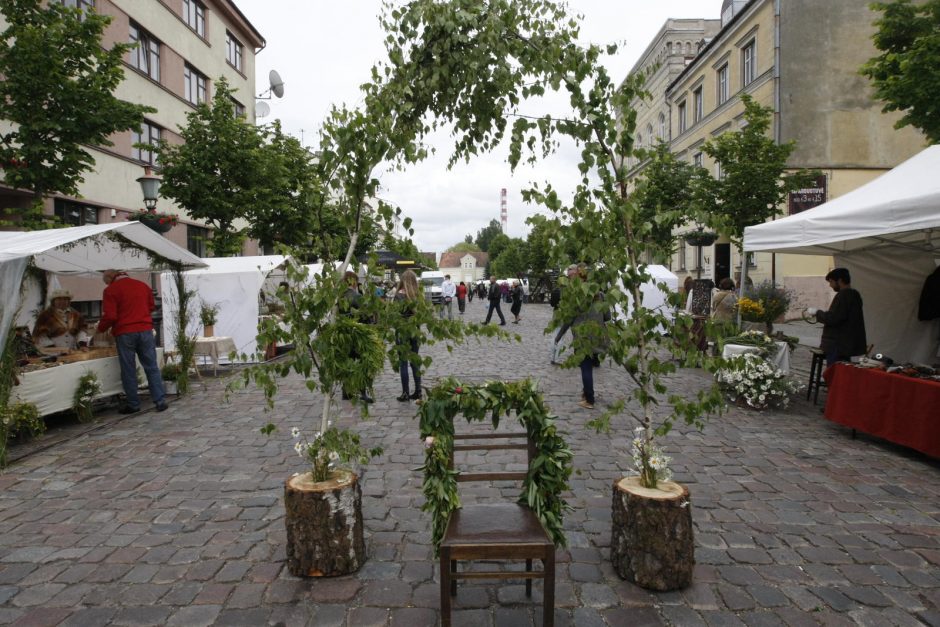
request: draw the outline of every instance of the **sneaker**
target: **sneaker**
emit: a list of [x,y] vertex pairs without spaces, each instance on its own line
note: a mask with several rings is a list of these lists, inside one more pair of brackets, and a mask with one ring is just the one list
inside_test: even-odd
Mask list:
[[166,402],[162,402],[155,405],[157,413],[158,412],[162,412],[168,409],[168,405]]
[[594,404],[589,402],[586,400],[582,400],[577,404],[580,406],[587,409],[594,409]]
[[134,408],[128,405],[123,405],[118,409],[119,413],[124,414],[131,414],[139,412],[141,408]]

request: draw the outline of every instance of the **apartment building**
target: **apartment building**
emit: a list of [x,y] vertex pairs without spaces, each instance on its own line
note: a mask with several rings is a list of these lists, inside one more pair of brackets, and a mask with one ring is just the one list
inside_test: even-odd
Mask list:
[[[129,213],[143,206],[142,191],[136,179],[144,174],[144,167],[155,165],[155,155],[150,151],[135,147],[137,143],[156,144],[161,138],[171,143],[181,141],[178,129],[186,124],[186,114],[194,110],[196,104],[212,99],[214,83],[223,76],[235,90],[235,111],[253,123],[255,119],[255,56],[265,45],[265,40],[231,0],[59,0],[68,5],[95,11],[113,18],[105,34],[103,44],[106,48],[116,42],[136,42],[140,45],[125,57],[125,79],[116,90],[115,96],[131,102],[148,104],[158,110],[147,116],[140,133],[129,132],[112,135],[113,147],[88,147],[95,160],[95,168],[84,175],[79,197],[59,197],[47,199],[45,213],[57,215],[70,225],[124,221]],[[160,198],[158,210],[178,214],[181,222],[166,234],[167,238],[201,256],[205,256],[206,226],[166,199]],[[0,198],[6,206],[23,206],[26,201],[13,190],[0,186]],[[245,254],[257,254],[257,245],[249,242]],[[6,21],[0,15],[0,29],[6,28]]]
[[[857,72],[863,63],[877,53],[871,41],[876,15],[863,0],[723,0],[720,29],[694,56],[651,103],[661,96],[668,112],[668,135],[671,149],[678,157],[701,166],[720,176],[719,165],[710,161],[701,150],[703,143],[725,132],[741,130],[744,108],[739,95],[746,93],[774,111],[773,138],[779,142],[797,142],[788,164],[794,168],[819,169],[823,174],[811,190],[791,196],[791,202],[780,210],[784,215],[809,208],[857,188],[920,151],[926,145],[923,135],[910,127],[896,131],[893,127],[898,115],[881,113],[882,103],[874,99],[868,80]],[[809,302],[823,302],[830,292],[822,278],[832,266],[832,258],[762,254],[751,257],[749,275],[756,281],[775,279]],[[726,238],[703,250],[702,276],[715,280],[736,275],[741,265],[735,249]],[[696,274],[696,249],[680,245],[670,264],[679,277]],[[635,173],[640,174],[643,164],[637,164]]]

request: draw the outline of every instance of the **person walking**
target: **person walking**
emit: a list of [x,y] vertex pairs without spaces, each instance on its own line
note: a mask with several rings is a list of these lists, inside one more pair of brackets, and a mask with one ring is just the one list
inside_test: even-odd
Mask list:
[[456,287],[452,281],[450,276],[448,273],[444,278],[441,288],[442,304],[440,311],[440,315],[441,319],[444,319],[444,314],[446,309],[448,319],[453,320],[452,302],[456,294]]
[[[579,364],[582,381],[582,396],[579,405],[587,409],[593,409],[595,404],[595,396],[593,376],[593,369],[600,365],[600,356],[604,351],[606,340],[604,325],[608,316],[603,294],[598,291],[587,310],[577,315],[571,322],[571,331],[574,339],[573,344],[576,350],[584,352],[584,356]],[[582,280],[586,279],[583,269],[579,268],[572,280]]]
[[[347,288],[339,305],[340,312],[359,322],[366,324],[372,323],[372,320],[367,315],[360,311],[363,297],[359,290],[359,281],[358,276],[355,271],[348,270],[345,272],[344,279],[347,284]],[[374,398],[370,395],[368,388],[363,388],[360,392],[360,401],[367,404],[374,402]],[[348,401],[350,392],[343,388],[342,393],[342,398]],[[351,351],[350,358],[354,360],[359,358],[357,351]]]
[[472,303],[476,291],[476,287],[472,282],[465,286],[467,294],[468,302]]
[[139,360],[146,376],[151,397],[158,412],[168,409],[160,368],[157,363],[156,347],[154,338],[152,314],[156,307],[153,291],[146,283],[129,277],[126,272],[110,269],[104,272],[102,277],[106,287],[103,292],[102,316],[97,328],[98,332],[110,331],[116,342],[125,401],[118,411],[123,414],[135,413],[141,410],[138,390],[136,360]]
[[458,303],[459,314],[462,315],[465,313],[465,309],[467,296],[468,291],[465,282],[461,281],[456,287],[456,295]]
[[511,293],[512,304],[510,310],[514,317],[513,323],[517,324],[521,319],[519,315],[521,311],[523,299],[523,290],[519,281],[515,280],[513,285]]
[[[399,369],[402,388],[402,393],[396,400],[403,402],[420,399],[422,395],[421,388],[420,364],[418,358],[420,329],[405,330],[396,334],[396,345],[401,347],[407,344],[411,353],[407,359],[405,355],[400,354],[399,363]],[[393,301],[403,318],[412,318],[423,296],[419,289],[417,278],[414,272],[407,269],[402,275]],[[411,368],[414,384],[414,392],[409,394],[409,383],[408,372],[409,362]]]
[[495,275],[490,277],[490,282],[487,299],[488,297],[489,306],[486,318],[483,324],[487,324],[490,322],[494,309],[500,318],[500,326],[505,326],[506,322],[505,318],[500,308],[500,302],[502,297],[500,285],[497,282]]

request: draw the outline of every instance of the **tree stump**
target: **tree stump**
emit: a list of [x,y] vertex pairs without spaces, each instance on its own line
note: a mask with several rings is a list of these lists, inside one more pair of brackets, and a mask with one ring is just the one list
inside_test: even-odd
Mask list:
[[614,569],[621,577],[647,589],[659,591],[666,591],[684,588],[691,583],[694,563],[694,541],[689,493],[687,488],[673,482],[660,482],[658,489],[648,489],[641,486],[638,477],[626,477],[613,484],[611,559]]
[[285,519],[287,534],[287,563],[289,572],[295,576],[326,577],[350,574],[358,570],[365,560],[365,548],[361,502],[361,489],[356,475],[348,471],[336,471],[327,482],[313,482],[310,473],[298,474],[287,480],[285,487]]

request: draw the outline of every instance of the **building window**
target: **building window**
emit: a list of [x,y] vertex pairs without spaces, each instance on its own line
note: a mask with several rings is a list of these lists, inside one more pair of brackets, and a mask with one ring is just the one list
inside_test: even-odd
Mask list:
[[156,81],[160,81],[160,43],[149,33],[136,24],[130,23],[130,42],[138,44],[130,53],[130,64],[140,71]]
[[725,175],[722,169],[720,161],[715,161],[715,178],[718,180],[723,180]]
[[745,86],[749,85],[756,77],[756,42],[752,39],[742,50],[742,84]]
[[61,199],[54,199],[54,214],[65,224],[71,226],[80,226],[88,224],[98,224],[98,207],[78,203]]
[[246,114],[246,110],[245,106],[238,101],[232,98],[232,103],[234,111],[235,118],[245,118]]
[[158,145],[161,138],[162,128],[145,120],[141,125],[141,132],[132,131],[132,145],[131,157],[148,164],[157,165],[157,156],[152,150],[140,147],[139,144],[146,144],[154,147]]
[[83,11],[90,11],[94,9],[95,5],[94,0],[60,0],[60,3],[65,6],[71,8],[77,8]]
[[191,103],[196,104],[205,102],[207,98],[207,78],[187,63],[184,68],[185,99]]
[[687,127],[686,116],[686,112],[687,106],[685,101],[679,103],[677,115],[678,119],[678,125],[679,133],[684,133]]
[[693,91],[693,123],[701,122],[704,112],[704,107],[703,88],[700,87]]
[[651,148],[654,144],[654,134],[652,125],[648,124],[646,128],[647,136],[647,140]]
[[209,229],[192,225],[187,225],[187,249],[192,253],[199,257],[206,257],[206,244],[209,234]]
[[244,47],[230,32],[226,32],[226,61],[240,72],[243,68],[243,53]]
[[643,141],[644,139],[642,133],[638,133],[636,137],[636,139],[635,143],[637,148],[642,148],[643,146]]
[[693,165],[699,168],[703,167],[703,154],[700,152],[694,154],[693,159]]
[[729,69],[727,62],[717,71],[717,84],[716,95],[717,104],[720,105],[726,102],[729,96],[729,87],[728,83]]
[[680,236],[678,247],[678,268],[681,272],[686,270],[686,242]]
[[205,9],[201,2],[197,0],[183,0],[183,18],[187,25],[201,37],[205,37]]
[[665,141],[667,136],[666,135],[666,118],[664,114],[660,112],[659,117],[659,140]]

